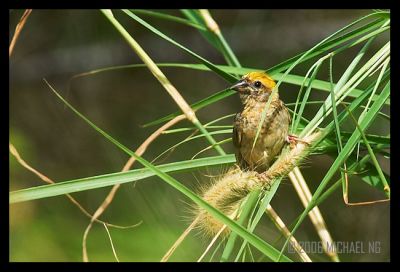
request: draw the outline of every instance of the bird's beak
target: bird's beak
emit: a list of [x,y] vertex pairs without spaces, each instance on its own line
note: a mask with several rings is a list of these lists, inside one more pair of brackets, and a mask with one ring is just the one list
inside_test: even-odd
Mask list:
[[236,91],[239,91],[244,88],[249,86],[249,85],[244,79],[242,80],[241,80],[236,83],[229,88]]

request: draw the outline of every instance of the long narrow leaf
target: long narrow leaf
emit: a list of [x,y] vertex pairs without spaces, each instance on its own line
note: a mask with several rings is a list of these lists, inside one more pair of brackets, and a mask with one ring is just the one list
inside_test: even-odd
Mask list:
[[[10,193],[10,203],[15,203],[51,197],[71,193],[80,192],[93,189],[101,188],[118,184],[141,180],[155,175],[150,169],[144,168],[124,172],[120,172],[72,180],[54,183],[54,184],[45,185],[14,191]],[[191,160],[176,162],[157,166],[162,172],[169,173],[191,171],[218,165],[233,164],[235,161],[234,155],[230,154],[231,155],[209,157]]]

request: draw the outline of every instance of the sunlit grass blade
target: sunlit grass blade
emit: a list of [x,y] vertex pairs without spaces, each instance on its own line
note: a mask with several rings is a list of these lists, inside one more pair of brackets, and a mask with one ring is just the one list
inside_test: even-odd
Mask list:
[[136,14],[141,14],[157,18],[186,25],[197,29],[203,31],[207,31],[206,27],[200,24],[195,23],[189,20],[176,16],[160,12],[147,10],[141,9],[131,9],[130,11]]
[[358,122],[351,112],[349,112],[346,106],[345,106],[350,116],[357,128],[357,129],[361,135],[363,141],[367,148],[368,152],[375,167],[380,178],[381,183],[383,184],[384,190],[385,193],[388,198],[390,198],[390,188],[387,181],[385,176],[380,166],[372,149],[366,137],[363,129],[361,129],[360,124],[359,126]]
[[[311,67],[309,71],[313,71],[307,85],[307,88],[302,101],[300,105],[299,111],[296,116],[297,101],[299,100],[296,101],[296,105],[293,116],[293,120],[292,127],[291,129],[292,133],[296,133],[298,127],[300,122],[301,116],[303,116],[304,109],[306,104],[308,101],[309,96],[311,92],[312,87],[312,83],[316,78],[316,76],[324,60],[331,55],[329,55],[320,59]],[[299,96],[301,93],[301,91],[304,85],[304,82],[308,79],[307,74],[309,73],[307,73],[304,81],[299,92]]]
[[[272,185],[270,189],[266,195],[261,199],[260,204],[258,208],[254,217],[250,219],[249,224],[250,222],[250,226],[248,228],[249,232],[253,232],[264,214],[267,207],[270,203],[280,185],[282,179],[277,179]],[[246,246],[247,242],[243,241],[241,246],[237,254],[235,261],[236,262],[243,252]],[[229,252],[230,255],[232,253],[230,252]],[[226,254],[229,256],[228,253]]]
[[[11,192],[10,195],[10,203],[15,203],[51,197],[71,193],[79,192],[111,186],[117,184],[121,184],[134,181],[142,180],[155,175],[152,171],[146,168],[141,168],[124,172],[120,172],[66,181],[53,184],[34,187]],[[222,156],[216,156],[190,160],[175,162],[161,165],[157,165],[157,168],[166,173],[183,172],[188,171],[199,170],[208,167],[233,164],[235,159],[233,154]]]
[[[242,212],[240,213],[240,217],[237,223],[243,226],[248,218],[251,212],[254,208],[256,204],[258,201],[260,190],[255,190],[248,195],[245,201],[242,206]],[[235,242],[237,239],[237,234],[233,233],[231,233],[228,240],[221,257],[221,261],[225,262],[230,260],[229,259],[230,255],[233,250]]]
[[[182,128],[172,129],[164,131],[162,134],[168,134],[179,133],[183,132],[192,131],[198,129],[195,127],[184,127]],[[206,126],[206,128],[211,130],[212,129],[227,129],[232,128],[232,125],[219,125],[215,126]]]
[[[379,144],[386,145],[386,147],[390,146],[390,137],[388,136],[384,136],[372,134],[366,133],[365,135],[369,143],[374,145]],[[345,131],[341,131],[341,136],[347,139],[351,136],[351,132]]]
[[[340,125],[338,119],[336,101],[335,94],[335,90],[333,86],[333,59],[331,56],[329,64],[329,76],[331,88],[330,94],[331,100],[333,117],[333,121],[335,126],[335,134],[336,138],[337,150],[338,155],[342,152],[343,146],[341,134]],[[341,171],[340,172],[342,182],[344,185],[347,173],[343,172],[348,170],[347,169],[346,161],[343,161],[343,166],[344,171]],[[344,78],[342,76],[341,80]],[[347,189],[344,189],[344,193],[345,191]],[[349,114],[351,114],[350,111]]]
[[[173,149],[177,148],[178,147],[183,144],[196,139],[205,137],[204,133],[200,135],[195,135],[188,137],[181,141],[171,146],[162,152],[153,159],[153,162],[157,160],[162,156]],[[221,130],[209,132],[210,135],[229,134],[233,133],[232,132],[231,128],[226,130]]]

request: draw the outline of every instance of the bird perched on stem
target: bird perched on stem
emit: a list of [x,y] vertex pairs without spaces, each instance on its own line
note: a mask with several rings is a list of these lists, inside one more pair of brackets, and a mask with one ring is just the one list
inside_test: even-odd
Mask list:
[[[236,159],[239,166],[243,169],[256,171],[261,173],[267,170],[275,159],[280,153],[286,142],[292,143],[298,140],[296,136],[288,135],[289,126],[291,119],[288,109],[280,99],[277,91],[272,92],[276,84],[272,78],[263,72],[251,72],[241,77],[243,78],[230,88],[239,93],[243,108],[235,117],[233,129],[233,142],[236,149]],[[269,99],[271,99],[267,109],[265,118],[258,137],[254,145],[259,124],[262,119],[262,113]]]
[[[262,72],[252,72],[242,77],[242,79],[231,87],[239,93],[244,108],[236,115],[233,130],[233,140],[236,150],[236,157],[239,167],[233,167],[226,172],[216,177],[211,184],[203,189],[202,198],[208,203],[219,210],[232,219],[236,220],[239,216],[239,209],[244,198],[251,192],[258,190],[268,191],[277,179],[285,176],[293,170],[310,152],[309,145],[319,140],[322,133],[316,132],[311,134],[300,140],[296,136],[288,134],[291,119],[288,110],[275,90],[276,85],[272,78]],[[220,235],[227,236],[231,231],[221,221],[202,207],[198,206],[195,210],[196,217],[195,221],[198,227],[207,235],[214,238]],[[262,118],[262,113],[268,102],[265,118],[262,124],[259,136],[255,142],[257,131]],[[280,154],[286,142],[290,143],[291,149],[284,154]]]

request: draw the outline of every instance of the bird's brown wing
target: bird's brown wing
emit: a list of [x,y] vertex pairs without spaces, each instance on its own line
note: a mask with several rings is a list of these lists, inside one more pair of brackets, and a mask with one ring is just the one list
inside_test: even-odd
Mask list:
[[238,149],[240,148],[241,144],[241,136],[240,132],[238,128],[240,124],[240,113],[237,113],[235,117],[233,127],[233,133],[232,138],[234,147]]
[[241,122],[241,117],[239,112],[235,117],[233,127],[233,132],[232,139],[235,150],[235,155],[237,164],[239,165],[241,169],[247,168],[249,166],[248,165],[245,160],[244,160],[240,151],[242,138],[241,129],[240,130]]

